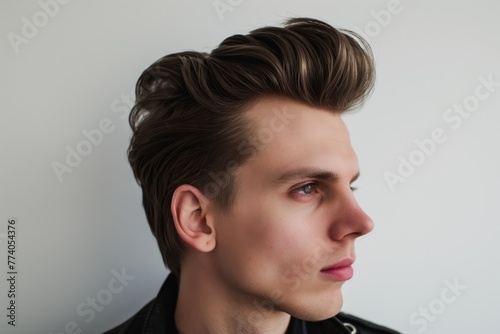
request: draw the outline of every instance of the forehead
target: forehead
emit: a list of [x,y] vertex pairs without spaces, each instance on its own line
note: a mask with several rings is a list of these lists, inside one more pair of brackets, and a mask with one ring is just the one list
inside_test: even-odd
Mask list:
[[265,162],[267,170],[295,166],[300,167],[306,163],[322,169],[332,168],[335,164],[339,168],[347,163],[353,163],[357,165],[357,159],[351,144],[348,130],[339,113],[318,109],[298,102],[280,98],[268,97],[260,100],[247,110],[246,115],[253,128],[253,132],[249,141],[255,149],[255,155],[253,160]]

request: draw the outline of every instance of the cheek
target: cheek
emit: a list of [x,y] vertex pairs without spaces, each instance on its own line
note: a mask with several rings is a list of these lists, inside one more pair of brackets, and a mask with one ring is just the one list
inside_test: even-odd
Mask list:
[[247,251],[247,256],[256,258],[259,257],[264,262],[280,255],[280,251],[286,242],[287,238],[286,231],[279,220],[265,212],[254,212],[239,218],[237,230],[234,231],[234,236],[233,245],[236,250],[241,249]]
[[231,265],[241,270],[245,267],[250,267],[259,266],[259,272],[269,262],[276,261],[287,254],[283,249],[290,240],[285,233],[284,225],[282,221],[268,210],[260,205],[253,205],[252,208],[241,210],[234,214],[222,224],[222,228],[217,232],[219,248],[225,253],[227,260],[232,262]]
[[[257,280],[264,279],[277,281],[298,266],[302,266],[306,260],[309,268],[310,257],[315,255],[316,242],[321,233],[321,220],[311,207],[299,203],[295,203],[271,196],[251,196],[247,193],[240,199],[237,210],[233,211],[230,216],[223,217],[222,229],[217,232],[218,236],[219,251],[217,261],[230,276]],[[262,194],[262,191],[254,191],[249,194]]]
[[307,227],[305,222],[298,215],[286,215],[287,211],[279,210],[279,206],[274,206],[268,205],[247,213],[239,222],[242,228],[237,230],[237,236],[234,240],[236,251],[243,250],[247,254],[240,254],[245,256],[251,263],[259,266],[259,271],[274,275],[279,275],[308,255],[309,249],[314,245],[309,241],[314,238],[314,230]]

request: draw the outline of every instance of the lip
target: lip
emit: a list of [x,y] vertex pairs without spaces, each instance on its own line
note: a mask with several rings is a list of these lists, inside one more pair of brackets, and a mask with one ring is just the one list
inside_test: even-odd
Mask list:
[[353,271],[352,264],[354,263],[354,259],[350,258],[346,258],[341,260],[330,266],[321,269],[321,273],[328,277],[330,279],[337,281],[344,281],[348,280],[353,277]]

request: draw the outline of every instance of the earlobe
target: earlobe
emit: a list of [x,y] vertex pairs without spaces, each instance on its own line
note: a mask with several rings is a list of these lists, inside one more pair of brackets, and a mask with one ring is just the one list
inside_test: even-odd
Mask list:
[[176,230],[182,240],[191,247],[201,252],[211,252],[215,246],[215,229],[207,214],[207,210],[209,201],[196,187],[187,184],[183,184],[174,191],[171,204],[171,211]]

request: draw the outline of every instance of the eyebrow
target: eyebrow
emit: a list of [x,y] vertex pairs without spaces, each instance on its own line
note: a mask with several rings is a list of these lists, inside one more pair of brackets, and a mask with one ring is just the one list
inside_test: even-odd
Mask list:
[[[290,181],[302,179],[314,179],[326,181],[333,183],[338,182],[340,178],[338,174],[332,171],[321,169],[306,167],[293,170],[286,171],[281,174],[277,177],[272,179],[271,182],[274,186],[278,186],[282,184],[286,183]],[[351,183],[357,180],[360,175],[359,170],[353,177],[350,182]]]

